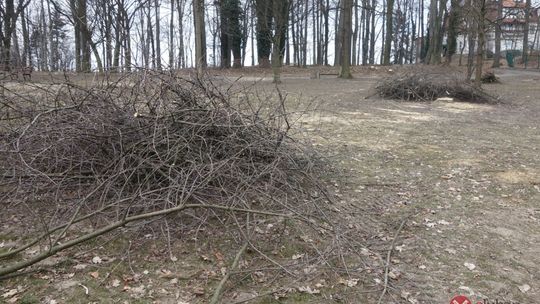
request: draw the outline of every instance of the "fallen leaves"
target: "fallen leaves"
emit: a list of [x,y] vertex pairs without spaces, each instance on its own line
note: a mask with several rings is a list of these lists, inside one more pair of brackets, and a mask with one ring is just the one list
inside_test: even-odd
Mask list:
[[93,272],[90,272],[89,274],[92,278],[96,279],[99,278],[99,272],[97,271]]
[[420,302],[416,299],[417,298],[412,297],[412,293],[404,290],[402,290],[400,294],[401,298],[402,298],[406,300],[410,303],[412,304],[416,304]]
[[298,288],[298,291],[302,293],[305,293],[313,295],[314,294],[320,294],[320,290],[318,289],[313,289],[308,286],[302,286]]
[[202,296],[206,293],[205,292],[204,288],[200,287],[195,287],[194,289],[193,287],[192,293],[197,296]]
[[119,287],[121,282],[119,279],[115,279],[111,282],[111,286],[115,288]]
[[305,255],[305,253],[300,253],[302,254],[294,254],[292,257],[293,260],[297,260],[303,258]]
[[339,281],[339,283],[348,287],[353,287],[357,285],[359,281],[359,279],[342,279],[342,277]]
[[388,277],[394,280],[398,280],[401,276],[401,272],[397,271],[399,270],[393,269],[392,270],[388,272]]

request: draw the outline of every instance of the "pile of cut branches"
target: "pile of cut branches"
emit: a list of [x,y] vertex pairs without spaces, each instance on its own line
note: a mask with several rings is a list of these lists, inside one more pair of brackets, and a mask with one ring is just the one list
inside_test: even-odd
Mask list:
[[455,72],[444,69],[414,68],[387,78],[382,81],[375,89],[378,95],[384,98],[411,101],[432,101],[444,97],[451,97],[461,101],[477,103],[498,103],[497,99],[480,88],[475,86],[459,74]]
[[[16,258],[0,269],[0,277],[30,266],[56,253],[121,227],[128,227],[136,222],[138,225],[176,214],[179,226],[201,227],[214,218],[226,229],[250,227],[244,215],[267,217],[295,218],[314,225],[314,217],[322,216],[321,199],[314,199],[308,194],[318,186],[312,176],[312,152],[306,145],[293,140],[289,134],[291,128],[286,111],[285,97],[278,91],[274,99],[257,99],[256,95],[220,89],[205,79],[178,78],[173,75],[145,72],[87,87],[68,82],[46,86],[34,85],[36,89],[24,94],[7,87],[0,102],[11,113],[3,117],[5,123],[0,128],[0,201],[4,210],[19,208],[30,212],[19,216],[27,228],[26,243],[1,254],[0,259]],[[17,259],[17,255],[37,246],[42,250],[26,259]],[[87,223],[93,228],[87,233],[80,233],[79,229]],[[251,235],[251,231],[240,233],[234,235]]]
[[495,73],[492,71],[487,71],[485,72],[484,72],[481,79],[482,81],[482,83],[500,83],[500,81],[498,77],[496,77]]

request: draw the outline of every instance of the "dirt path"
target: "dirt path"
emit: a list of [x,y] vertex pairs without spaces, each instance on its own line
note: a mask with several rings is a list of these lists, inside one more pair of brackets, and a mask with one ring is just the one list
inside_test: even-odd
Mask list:
[[[324,110],[318,117],[307,119],[306,126],[319,124],[321,141],[335,156],[347,174],[335,177],[348,210],[362,209],[367,205],[374,206],[381,211],[373,220],[383,219],[388,225],[384,235],[391,234],[406,215],[412,214],[398,240],[392,266],[398,276],[397,280],[391,279],[389,302],[447,303],[454,295],[465,294],[475,301],[513,301],[521,303],[538,303],[540,299],[540,142],[540,100],[539,73],[501,70],[502,84],[487,86],[488,90],[499,93],[510,105],[478,105],[466,103],[400,103],[391,101],[365,100],[369,89],[378,79],[359,75],[352,81],[341,81],[333,79],[304,81],[288,80],[284,86],[291,93],[300,92],[325,100]],[[358,220],[366,220],[363,214]]]

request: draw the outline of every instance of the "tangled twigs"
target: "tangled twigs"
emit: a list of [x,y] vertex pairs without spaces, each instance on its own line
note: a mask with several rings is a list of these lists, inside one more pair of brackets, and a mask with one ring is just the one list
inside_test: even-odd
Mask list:
[[[315,178],[310,178],[313,166],[311,149],[289,136],[291,129],[285,104],[286,96],[279,91],[274,99],[257,98],[257,93],[224,91],[206,79],[180,78],[170,74],[155,74],[145,71],[110,82],[105,82],[89,87],[83,87],[67,82],[45,86],[34,85],[36,90],[11,88],[1,97],[0,103],[13,112],[9,116],[18,118],[0,125],[0,197],[2,207],[20,217],[27,233],[19,242],[24,243],[1,254],[0,277],[22,269],[62,251],[136,221],[143,222],[150,217],[159,218],[176,212],[180,218],[175,225],[179,230],[200,227],[212,219],[224,224],[237,213],[255,213],[269,217],[288,217],[314,224],[321,209],[318,200],[308,199]],[[36,255],[29,254],[30,248],[40,248]],[[33,211],[23,215],[21,209]],[[79,233],[90,228],[91,232]]]

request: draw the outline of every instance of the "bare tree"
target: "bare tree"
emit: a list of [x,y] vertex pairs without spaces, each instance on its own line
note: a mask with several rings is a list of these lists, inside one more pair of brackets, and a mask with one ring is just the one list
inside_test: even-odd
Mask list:
[[22,12],[30,2],[30,0],[19,0],[15,6],[14,0],[5,0],[0,2],[0,29],[1,51],[1,56],[0,60],[4,65],[4,69],[9,70],[11,65],[11,54],[13,33],[15,32],[18,18]]
[[155,0],[154,2],[155,16],[155,32],[156,40],[155,38],[156,44],[156,60],[157,70],[161,71],[162,69],[161,56],[161,49],[160,20],[160,12],[159,8],[160,6],[160,2],[159,0]]
[[492,67],[496,68],[500,67],[501,51],[501,34],[502,29],[501,29],[503,18],[502,20],[503,8],[503,1],[498,1],[496,2],[497,10],[497,19],[495,23],[495,42],[494,40],[495,46],[494,59]]
[[270,67],[270,59],[272,40],[272,15],[273,11],[272,0],[255,0],[256,14],[257,18],[256,31],[258,62],[259,66],[264,67]]
[[393,37],[393,16],[394,0],[387,0],[386,3],[385,21],[386,23],[386,32],[384,44],[383,58],[382,62],[385,66],[390,64],[391,50],[391,45]]
[[274,77],[273,78],[273,83],[280,83],[281,81],[280,76],[281,72],[281,68],[283,61],[285,49],[285,43],[287,31],[288,23],[289,4],[289,0],[273,0],[273,4],[272,8],[274,19],[275,29],[272,41],[273,45],[272,54],[272,68]]
[[352,78],[350,66],[351,62],[351,53],[352,19],[352,12],[353,0],[343,0],[343,6],[342,10],[343,22],[341,31],[342,35],[341,42],[342,40],[341,57],[341,66],[339,76],[341,78]]
[[486,35],[487,11],[487,7],[486,0],[473,0],[476,15],[477,35],[477,47],[476,54],[475,75],[474,84],[476,87],[480,87],[482,83],[482,77],[484,58]]
[[523,52],[522,57],[523,59],[524,67],[527,68],[529,52],[529,29],[530,25],[531,5],[531,0],[526,0],[525,9],[525,20],[523,32]]
[[231,50],[234,58],[233,66],[239,68],[242,64],[242,42],[244,35],[242,32],[241,25],[243,22],[243,12],[239,0],[219,0],[220,14],[221,58],[221,68],[229,68],[231,64]]
[[[448,20],[447,50],[446,57],[446,64],[450,64],[452,60],[452,56],[456,53],[457,47],[457,39],[458,31],[460,23],[460,0],[451,0],[451,8]],[[499,45],[500,47],[500,42]]]
[[437,64],[441,63],[442,44],[443,32],[442,25],[443,27],[443,19],[444,13],[446,9],[446,0],[431,0],[430,8],[429,25],[429,38],[427,51],[425,61],[426,64]]
[[198,74],[202,76],[203,70],[207,66],[206,51],[206,42],[205,23],[204,4],[204,0],[194,0],[193,3],[194,28],[195,34],[195,62]]

